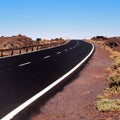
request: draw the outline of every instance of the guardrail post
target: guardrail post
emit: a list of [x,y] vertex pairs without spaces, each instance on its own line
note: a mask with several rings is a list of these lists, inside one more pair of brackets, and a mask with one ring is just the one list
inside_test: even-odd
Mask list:
[[38,44],[36,50],[38,50],[38,46],[39,48]]
[[50,42],[50,47],[51,49],[52,45]]
[[3,51],[1,51],[1,57],[3,57]]
[[32,50],[33,52],[33,48],[32,46]]
[[11,54],[12,56],[14,53],[12,49]]
[[19,54],[21,54],[21,49],[19,49]]
[[28,48],[26,48],[26,52],[28,52]]

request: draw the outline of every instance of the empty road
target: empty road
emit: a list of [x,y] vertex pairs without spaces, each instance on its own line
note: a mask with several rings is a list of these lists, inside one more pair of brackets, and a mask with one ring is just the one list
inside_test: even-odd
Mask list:
[[62,46],[61,46],[54,48],[41,51],[39,51],[31,53],[5,58],[0,58],[0,118],[4,117],[6,115],[14,109],[33,96],[42,90],[49,85],[62,76],[69,71],[82,60],[88,55],[92,48],[92,45],[88,43],[78,40],[73,40],[68,43]]

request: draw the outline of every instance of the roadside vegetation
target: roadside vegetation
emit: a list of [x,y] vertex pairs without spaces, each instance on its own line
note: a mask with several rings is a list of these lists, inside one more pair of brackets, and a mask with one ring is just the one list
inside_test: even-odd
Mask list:
[[109,85],[109,87],[104,90],[104,94],[102,95],[97,96],[96,107],[98,111],[103,112],[118,111],[120,112],[120,52],[118,51],[113,50],[113,49],[106,45],[105,46],[105,41],[97,41],[91,40],[91,42],[95,43],[100,44],[101,48],[102,48],[110,52],[111,56],[110,54],[110,58],[113,60],[113,64],[110,66],[112,67],[106,68],[106,72],[108,73],[106,80],[108,81]]

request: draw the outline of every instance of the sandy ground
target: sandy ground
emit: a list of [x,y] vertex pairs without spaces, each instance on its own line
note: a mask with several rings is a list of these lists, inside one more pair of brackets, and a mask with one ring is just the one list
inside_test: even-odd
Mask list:
[[108,85],[107,81],[105,79],[105,71],[106,67],[110,66],[112,62],[108,56],[109,56],[109,53],[102,49],[97,45],[96,46],[96,50],[93,56],[90,60],[86,65],[82,71],[80,71],[76,79],[74,79],[71,83],[64,87],[64,89],[56,94],[54,97],[47,101],[45,105],[40,108],[40,113],[35,115],[32,115],[30,119],[31,120],[120,120],[120,117],[118,113],[100,113],[96,110],[95,106],[96,96],[103,93],[103,91]]

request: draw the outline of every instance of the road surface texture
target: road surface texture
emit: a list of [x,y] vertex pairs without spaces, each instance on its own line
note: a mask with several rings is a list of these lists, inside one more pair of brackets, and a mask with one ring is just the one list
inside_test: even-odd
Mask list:
[[106,67],[110,66],[112,62],[109,58],[109,53],[102,49],[97,45],[96,44],[96,49],[94,55],[85,67],[81,72],[75,75],[72,82],[66,86],[65,86],[63,90],[58,92],[50,99],[45,103],[45,105],[39,108],[39,113],[35,114],[35,113],[31,116],[30,120],[120,120],[120,114],[118,113],[100,113],[96,110],[95,106],[96,96],[101,94],[102,96],[103,91],[108,85],[107,81],[105,79],[105,71]]
[[18,56],[16,56],[0,59],[0,118],[4,117],[6,115],[14,109],[33,96],[42,90],[47,86],[49,85],[62,76],[70,70],[88,55],[92,48],[92,45],[82,41],[76,41],[74,40],[65,45],[51,49],[35,52]]

